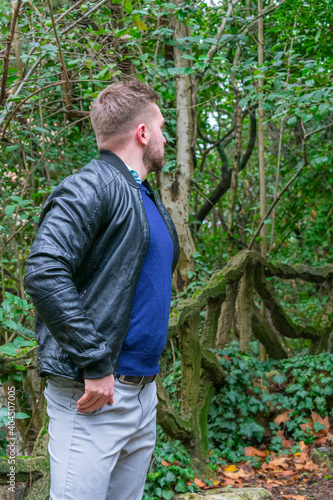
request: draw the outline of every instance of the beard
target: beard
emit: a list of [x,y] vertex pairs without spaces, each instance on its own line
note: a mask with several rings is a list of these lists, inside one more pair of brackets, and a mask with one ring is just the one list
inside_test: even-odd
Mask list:
[[149,143],[145,148],[143,156],[143,161],[144,165],[148,168],[148,172],[156,172],[161,171],[165,163],[164,154],[164,149],[162,152],[157,148],[155,144]]

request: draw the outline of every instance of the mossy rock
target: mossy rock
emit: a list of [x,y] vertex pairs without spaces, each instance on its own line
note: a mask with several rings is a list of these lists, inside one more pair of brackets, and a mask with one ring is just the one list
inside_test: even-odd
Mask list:
[[268,500],[272,498],[271,493],[266,490],[262,488],[239,488],[235,489],[225,488],[199,493],[189,493],[184,495],[176,496],[177,500]]

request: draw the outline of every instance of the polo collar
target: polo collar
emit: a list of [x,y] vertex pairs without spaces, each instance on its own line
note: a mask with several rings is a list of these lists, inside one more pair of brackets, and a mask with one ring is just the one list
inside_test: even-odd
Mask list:
[[[139,185],[135,180],[133,176],[127,166],[119,156],[109,150],[100,150],[100,160],[106,162],[110,164],[118,170],[126,179],[126,180],[136,188],[140,190]],[[153,193],[153,190],[146,178],[141,184],[151,193]]]

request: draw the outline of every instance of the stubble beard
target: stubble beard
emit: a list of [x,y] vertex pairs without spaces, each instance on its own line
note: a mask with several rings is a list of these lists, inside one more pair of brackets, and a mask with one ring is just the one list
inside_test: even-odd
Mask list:
[[157,151],[157,148],[152,144],[148,144],[145,149],[144,152],[143,157],[143,161],[144,165],[148,168],[148,172],[156,172],[161,171],[165,163],[164,154],[164,149],[163,152]]

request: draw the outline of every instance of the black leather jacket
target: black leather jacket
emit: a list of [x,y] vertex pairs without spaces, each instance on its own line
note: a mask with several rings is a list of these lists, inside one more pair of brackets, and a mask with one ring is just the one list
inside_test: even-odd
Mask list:
[[[39,346],[37,368],[39,376],[45,376],[49,373],[80,381],[86,378],[100,378],[116,371],[123,342],[129,330],[131,310],[138,281],[150,240],[149,226],[138,185],[122,160],[111,151],[101,151],[101,160],[93,160],[75,174],[68,177],[54,190],[45,203],[40,218],[37,235],[28,258],[25,280],[27,291],[33,301],[36,311],[36,336]],[[179,246],[175,227],[167,211],[159,199],[154,195],[148,182],[144,181],[145,187],[149,190],[170,233],[174,246],[173,271],[176,266],[179,255]]]

